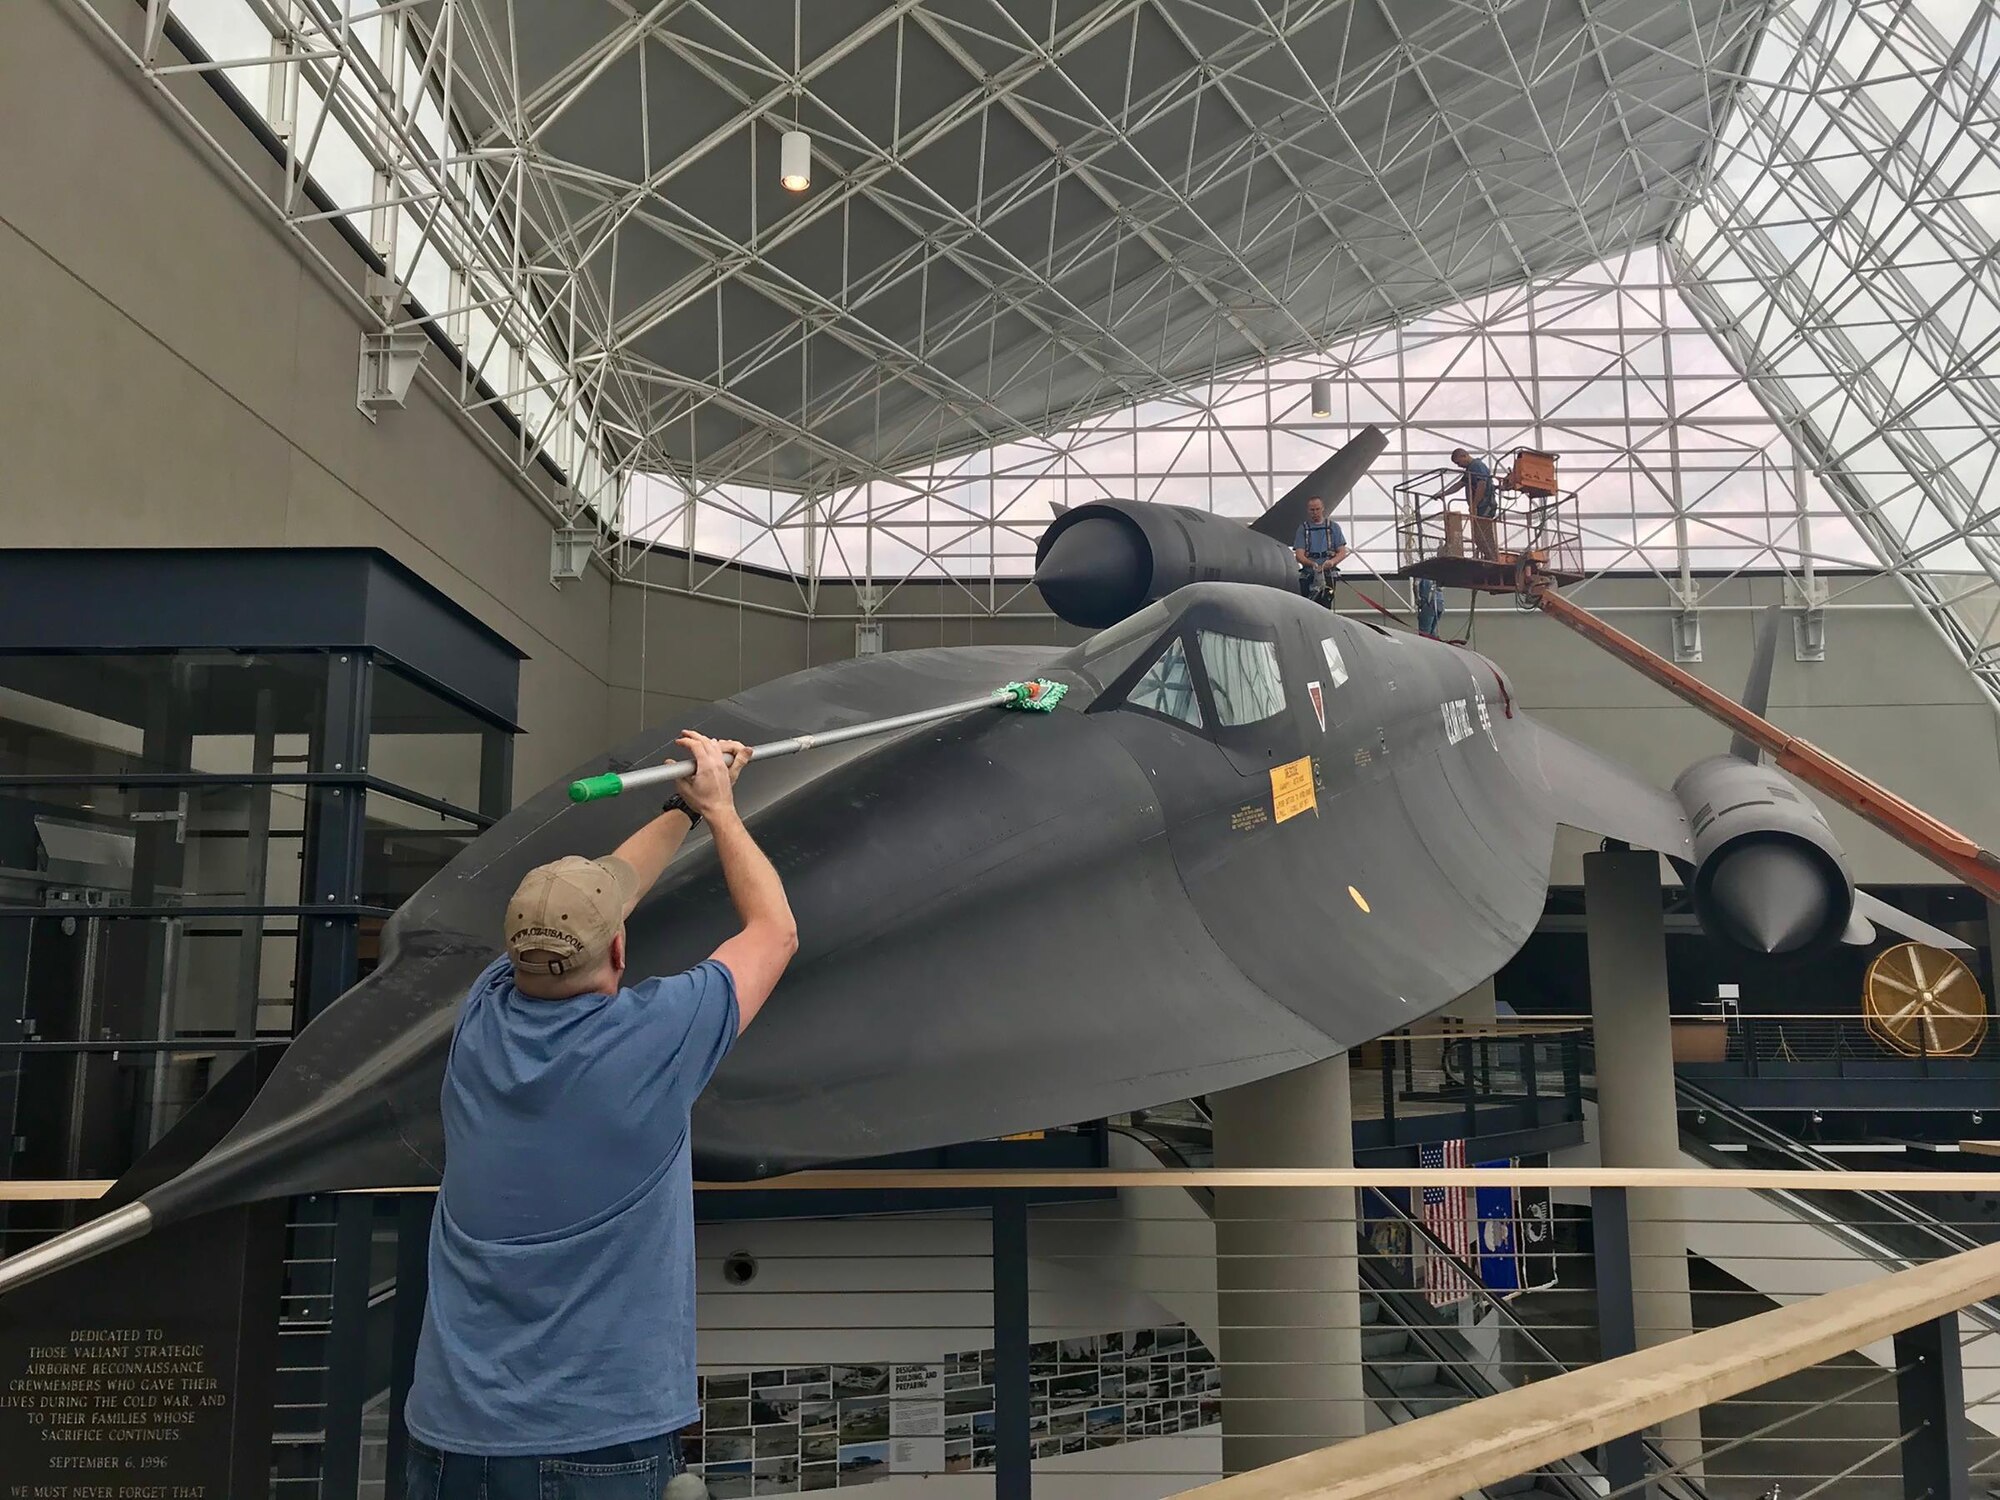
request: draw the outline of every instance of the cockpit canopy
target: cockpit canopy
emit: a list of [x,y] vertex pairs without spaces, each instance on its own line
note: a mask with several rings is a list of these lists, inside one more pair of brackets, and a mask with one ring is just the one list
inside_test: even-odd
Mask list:
[[1085,641],[1065,664],[1095,679],[1101,690],[1090,712],[1124,710],[1153,715],[1208,734],[1262,724],[1285,713],[1286,691],[1276,624],[1268,608],[1267,590],[1225,584],[1191,586],[1152,604]]

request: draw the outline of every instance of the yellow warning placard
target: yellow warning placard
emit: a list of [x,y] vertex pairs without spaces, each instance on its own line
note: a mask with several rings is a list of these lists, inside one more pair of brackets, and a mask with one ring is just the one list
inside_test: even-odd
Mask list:
[[1307,756],[1274,768],[1270,771],[1275,821],[1281,823],[1298,814],[1316,810],[1316,796],[1312,772],[1311,758]]

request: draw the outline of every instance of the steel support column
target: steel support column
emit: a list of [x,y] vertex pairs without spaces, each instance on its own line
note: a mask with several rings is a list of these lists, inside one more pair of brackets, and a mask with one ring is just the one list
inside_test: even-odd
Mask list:
[[1899,1425],[1904,1435],[1901,1452],[1905,1500],[1971,1500],[1970,1462],[1958,1317],[1953,1314],[1905,1329],[1894,1338]]
[[[1638,1351],[1628,1202],[1624,1188],[1591,1188],[1591,1215],[1600,1361],[1606,1361]],[[1606,1442],[1599,1452],[1598,1467],[1614,1494],[1638,1496],[1638,1500],[1653,1500],[1653,1488],[1646,1484],[1647,1466],[1642,1435],[1635,1433]]]
[[1029,1500],[1032,1484],[1032,1452],[1029,1436],[1029,1381],[1030,1303],[1028,1278],[1027,1195],[1023,1191],[997,1193],[991,1207],[993,1306],[995,1345],[994,1390],[995,1412],[995,1500]]
[[361,1194],[339,1196],[334,1211],[333,1257],[324,1396],[324,1432],[320,1500],[357,1500],[360,1480],[360,1452],[363,1408],[368,1396],[368,1306],[371,1282],[373,1200]]
[[484,737],[480,763],[478,811],[483,815],[498,819],[513,806],[513,735],[501,733],[490,733]]
[[[321,785],[311,788],[308,801],[307,842],[301,899],[306,904],[335,904],[355,902],[359,890],[365,821],[365,795],[359,788]],[[373,666],[365,652],[343,651],[329,655],[321,732],[315,750],[314,771],[360,775],[365,771]],[[305,924],[305,946],[296,1022],[300,1028],[353,984],[358,964],[358,930],[353,917],[320,917]]]
[[391,1338],[390,1401],[384,1500],[403,1500],[409,1436],[405,1416],[428,1289],[428,1253],[435,1196],[428,1194],[406,1195],[398,1204],[396,1286]]

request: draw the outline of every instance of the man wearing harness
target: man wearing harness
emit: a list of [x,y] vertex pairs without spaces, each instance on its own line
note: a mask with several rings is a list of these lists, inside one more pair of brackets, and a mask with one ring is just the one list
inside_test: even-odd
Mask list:
[[1307,598],[1317,598],[1329,609],[1334,608],[1333,587],[1338,577],[1338,565],[1350,551],[1340,525],[1326,518],[1324,504],[1320,498],[1314,497],[1307,502],[1307,519],[1296,531],[1294,546],[1295,556],[1300,566],[1299,592]]

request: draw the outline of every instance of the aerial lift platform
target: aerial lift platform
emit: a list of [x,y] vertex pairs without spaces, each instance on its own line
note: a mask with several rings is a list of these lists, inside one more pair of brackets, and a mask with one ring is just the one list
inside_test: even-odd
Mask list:
[[1465,492],[1465,474],[1453,467],[1414,475],[1395,488],[1398,577],[1427,578],[1444,587],[1461,587],[1483,592],[1519,592],[1528,573],[1559,583],[1580,582],[1584,575],[1580,519],[1576,493],[1558,488],[1556,454],[1525,448],[1517,451],[1510,469],[1494,478],[1499,513],[1491,518],[1472,514]]
[[1489,594],[1512,593],[1522,608],[1540,610],[1764,751],[1772,763],[1918,852],[1988,899],[2000,903],[2000,857],[1798,736],[1787,734],[1753,711],[1626,635],[1557,591],[1584,578],[1580,518],[1575,491],[1562,491],[1557,481],[1557,455],[1521,448],[1505,476],[1495,476],[1500,515],[1488,519],[1471,515],[1464,494],[1464,475],[1456,469],[1430,471],[1398,485],[1398,575]]

